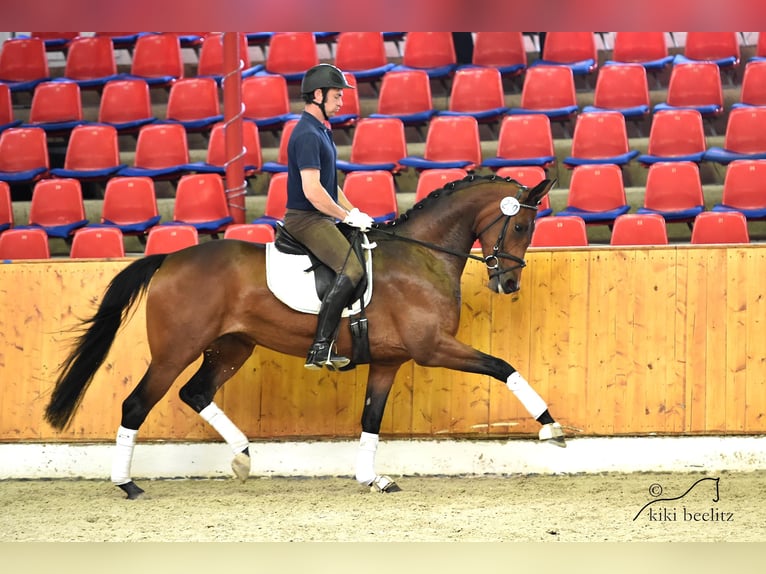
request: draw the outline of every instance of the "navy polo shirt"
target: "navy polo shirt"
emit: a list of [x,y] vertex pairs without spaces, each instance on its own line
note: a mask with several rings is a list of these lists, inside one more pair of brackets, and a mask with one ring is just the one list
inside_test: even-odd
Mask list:
[[338,179],[336,170],[337,150],[332,138],[331,130],[310,114],[303,112],[290,137],[288,150],[287,209],[315,211],[317,210],[305,196],[303,191],[300,173],[301,169],[312,168],[320,170],[320,182],[332,198],[337,202]]

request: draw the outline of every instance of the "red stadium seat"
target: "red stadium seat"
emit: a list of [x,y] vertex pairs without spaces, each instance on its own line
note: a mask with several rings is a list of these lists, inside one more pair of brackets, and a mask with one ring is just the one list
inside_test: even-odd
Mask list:
[[216,234],[224,230],[233,220],[230,213],[222,176],[214,173],[206,174],[191,174],[181,177],[178,183],[175,196],[173,215],[174,222],[190,225],[196,228],[199,233]]
[[366,118],[359,121],[355,127],[352,141],[349,161],[341,160],[336,161],[338,169],[344,172],[357,171],[386,170],[396,173],[400,170],[399,160],[407,156],[407,144],[404,125],[400,119],[392,117],[390,118]]
[[7,38],[0,47],[0,82],[7,84],[12,92],[33,92],[36,86],[40,83],[51,79],[44,41],[40,38]]
[[691,222],[700,213],[704,210],[704,199],[699,169],[696,163],[690,162],[662,162],[650,165],[645,188],[643,206],[638,209],[639,214],[653,213],[661,215],[668,221],[681,222]]
[[615,219],[610,239],[610,245],[617,246],[640,245],[664,245],[668,244],[667,230],[665,220],[661,215],[648,213],[646,214],[628,213],[619,216]]
[[81,186],[79,180],[68,178],[66,179],[51,179],[41,180],[36,183],[33,190],[28,220],[29,225],[41,228],[47,233],[49,237],[69,239],[77,228],[83,227],[89,223],[86,218]]
[[496,157],[485,159],[481,165],[495,169],[513,166],[537,166],[545,168],[555,164],[556,158],[550,120],[545,114],[531,114],[529,115],[516,115],[506,116],[501,124]]
[[44,230],[33,228],[20,228],[18,229],[10,229],[0,234],[0,260],[41,259],[50,259],[50,251],[47,234]]
[[121,133],[133,133],[138,131],[141,126],[154,122],[156,118],[153,114],[149,86],[144,79],[122,79],[108,82],[104,86],[99,105],[98,122],[112,124]]
[[117,130],[112,125],[104,124],[86,124],[75,127],[70,134],[65,156],[64,167],[51,169],[51,174],[56,177],[73,178],[84,180],[103,180],[113,176],[126,165],[120,163],[120,155]]
[[722,212],[707,211],[699,214],[694,221],[690,244],[725,244],[750,243],[746,217],[741,213],[736,211]]
[[588,240],[585,221],[581,218],[576,216],[566,217],[552,216],[536,220],[534,230],[529,247],[575,247],[588,245]]
[[353,172],[347,174],[343,183],[343,192],[351,203],[353,205],[369,215],[377,222],[385,222],[395,219],[398,215],[398,209],[395,186],[393,176],[389,171],[379,170],[375,171]]
[[448,183],[464,179],[467,175],[467,171],[460,168],[447,168],[445,169],[429,169],[419,172],[415,196],[415,202],[420,201],[433,191],[442,189]]
[[199,243],[198,231],[192,225],[173,225],[171,226],[157,226],[153,227],[149,230],[144,251],[145,255],[176,252],[182,249],[196,245]]
[[4,130],[0,135],[0,181],[5,181],[9,183],[31,183],[49,174],[49,158],[46,133],[43,129],[35,127],[15,127]]
[[86,227],[76,230],[73,236],[70,251],[70,258],[116,258],[125,256],[125,252],[122,232],[117,227]]
[[702,117],[699,111],[691,109],[663,110],[653,114],[649,137],[647,154],[640,154],[636,160],[647,166],[657,162],[676,161],[690,161],[701,162],[707,149]]
[[245,224],[232,224],[224,231],[224,239],[235,239],[257,243],[265,243],[274,242],[275,238],[275,230],[271,225],[263,224],[243,223]]
[[271,176],[267,192],[264,214],[251,222],[255,224],[260,224],[264,223],[269,225],[275,227],[278,222],[283,220],[285,215],[287,199],[287,172],[275,173]]
[[162,218],[158,212],[154,182],[150,177],[116,177],[108,181],[103,197],[101,223],[118,227],[124,235],[137,235],[143,237],[149,229],[158,224]]
[[418,169],[448,168],[452,167],[470,170],[481,164],[482,159],[478,123],[473,116],[437,116],[430,121],[427,134],[425,148],[423,156],[407,156],[400,161],[401,165]]
[[560,216],[577,216],[583,219],[587,224],[605,224],[610,226],[616,217],[629,211],[630,207],[627,202],[621,167],[614,164],[590,164],[577,166],[573,170],[565,209],[556,214]]

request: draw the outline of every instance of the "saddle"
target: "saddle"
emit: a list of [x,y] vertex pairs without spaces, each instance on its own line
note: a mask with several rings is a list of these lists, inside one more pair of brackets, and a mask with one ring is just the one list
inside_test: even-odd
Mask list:
[[[288,232],[280,222],[276,228],[275,243],[267,244],[266,257],[266,274],[268,287],[278,299],[293,309],[307,313],[317,314],[322,300],[335,281],[337,275],[334,270],[322,263],[307,247]],[[370,355],[365,307],[369,304],[372,293],[372,259],[370,251],[375,245],[369,243],[365,234],[356,229],[342,223],[338,223],[338,228],[349,241],[352,250],[362,263],[366,272],[345,305],[343,316],[350,317],[350,329],[352,337],[352,363],[342,370],[352,369],[356,364],[370,363]]]
[[[314,272],[316,293],[321,302],[326,293],[335,281],[336,275],[335,271],[318,259],[307,247],[288,232],[282,223],[278,223],[276,227],[276,235],[274,243],[275,248],[283,253],[291,255],[307,255],[312,265],[303,271],[309,273]],[[363,245],[364,235],[358,230],[342,223],[337,224],[339,229],[349,241],[352,250],[360,262],[364,265],[367,259]],[[368,278],[367,268],[346,306],[351,308],[350,304],[361,299],[367,290]]]

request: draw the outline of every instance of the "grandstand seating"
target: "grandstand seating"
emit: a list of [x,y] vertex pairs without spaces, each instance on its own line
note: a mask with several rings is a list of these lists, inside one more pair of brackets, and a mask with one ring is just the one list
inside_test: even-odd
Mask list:
[[[734,185],[724,186],[724,179],[737,174],[737,169],[728,170],[736,162],[742,162],[741,157],[761,158],[766,149],[754,148],[753,153],[730,155],[728,136],[734,133],[733,125],[738,122],[751,124],[752,141],[757,143],[761,139],[755,137],[760,130],[760,109],[766,107],[766,97],[762,86],[766,85],[766,63],[751,56],[758,53],[756,38],[760,41],[766,34],[750,33],[725,34],[736,37],[740,50],[740,62],[733,67],[737,73],[728,77],[739,83],[726,85],[727,72],[718,68],[718,77],[724,79],[721,89],[724,95],[725,107],[709,121],[698,112],[685,106],[670,110],[651,106],[645,115],[636,115],[636,124],[630,122],[631,107],[641,111],[647,100],[652,104],[669,101],[670,84],[667,83],[676,69],[697,64],[676,58],[677,64],[674,68],[664,67],[653,77],[649,57],[657,56],[654,60],[663,60],[662,52],[668,53],[667,43],[670,42],[670,55],[682,55],[691,61],[693,33],[665,33],[619,32],[594,35],[598,47],[600,39],[605,43],[598,55],[600,63],[609,60],[616,63],[599,66],[591,85],[576,76],[577,87],[574,91],[574,102],[566,121],[562,125],[541,111],[521,110],[525,86],[537,73],[558,67],[537,65],[523,68],[514,80],[506,77],[500,81],[504,102],[512,107],[495,129],[488,130],[481,124],[479,144],[481,163],[465,166],[462,170],[471,169],[480,175],[494,172],[503,177],[511,177],[512,168],[519,169],[521,173],[537,164],[550,179],[556,178],[560,181],[547,200],[553,202],[557,212],[562,208],[572,186],[573,170],[564,170],[556,166],[557,162],[567,165],[566,160],[575,156],[577,124],[588,121],[588,114],[595,111],[620,111],[628,122],[626,135],[630,150],[640,150],[638,157],[623,167],[624,184],[634,211],[644,207],[644,200],[648,198],[647,184],[656,177],[657,170],[650,169],[656,164],[666,162],[697,162],[705,199],[709,209],[732,209],[745,213],[748,219],[758,219],[752,216],[761,208],[756,202],[759,192],[751,180],[735,187],[753,186],[752,196],[730,206]],[[66,139],[55,136],[48,140],[49,171],[38,174],[32,177],[69,177],[78,175],[67,171],[71,166],[65,156],[76,150],[81,127],[91,127],[88,122],[109,123],[117,129],[119,145],[117,151],[121,160],[117,165],[127,164],[133,169],[135,157],[140,155],[137,137],[141,125],[166,123],[171,112],[170,97],[172,88],[206,77],[190,50],[183,50],[186,77],[166,85],[167,91],[150,91],[150,85],[144,80],[129,80],[130,73],[106,83],[102,93],[86,92],[82,85],[83,123],[68,133],[61,133]],[[405,150],[398,159],[417,157],[425,159],[427,132],[433,120],[449,114],[459,87],[459,79],[470,72],[475,73],[483,68],[489,68],[503,73],[501,67],[488,62],[481,64],[477,59],[481,43],[491,39],[496,41],[504,37],[506,51],[520,36],[528,51],[523,52],[531,64],[538,56],[535,52],[533,35],[518,33],[474,33],[474,60],[471,64],[455,67],[451,75],[445,77],[446,89],[440,89],[424,70],[413,71],[424,77],[428,86],[426,119],[419,123],[406,123],[396,118],[404,129],[402,135],[397,137],[397,142],[403,139]],[[386,33],[372,33],[375,37],[383,40],[387,72],[377,78],[377,90],[363,84],[352,94],[358,97],[358,113],[343,129],[334,131],[338,151],[339,169],[342,173],[378,168],[388,162],[365,164],[357,161],[354,139],[363,135],[363,127],[378,110],[384,100],[384,85],[387,79],[409,75],[411,72],[389,71],[401,61],[403,53],[396,54],[392,43],[386,39]],[[243,126],[248,156],[246,162],[248,221],[256,219],[261,213],[252,213],[252,205],[263,206],[271,175],[285,168],[284,157],[278,146],[288,140],[290,129],[285,130],[285,138],[282,134],[283,124],[278,124],[273,131],[247,122]],[[226,160],[224,140],[219,122],[213,131],[193,134],[188,130],[187,150],[191,159],[181,164],[185,169],[172,176],[173,184],[158,184],[159,202],[155,201],[163,214],[167,213],[175,192],[175,180],[183,174],[212,172],[225,175],[224,164]],[[30,125],[31,103],[35,92],[23,93],[12,92],[4,82],[0,87],[0,136],[23,121],[25,125]],[[418,185],[424,173],[421,167],[402,165],[392,160],[398,199],[404,199],[402,193],[414,195],[406,197],[403,207],[414,197],[418,200]],[[72,49],[92,33],[83,33],[87,35],[68,39],[69,52],[48,53],[49,75],[45,82],[66,84],[74,78],[67,78],[66,66],[76,50]],[[291,110],[297,110],[299,105],[296,96],[297,86],[286,81],[284,75],[265,74],[242,78],[243,93],[248,82],[269,78],[277,78],[282,82],[286,113],[293,119],[297,117]],[[314,33],[314,40],[329,43],[319,45],[318,56],[324,61],[340,64],[332,54],[338,55],[338,44],[345,34],[351,37],[355,33]],[[133,115],[138,124],[128,125],[131,120],[124,115],[132,107],[121,101],[114,104],[112,98],[118,87],[133,88],[140,92],[141,112]],[[155,38],[163,34],[142,32],[138,33],[97,33],[97,37],[110,37],[113,50],[118,48],[114,38],[126,37],[126,51],[143,36]],[[11,173],[10,187],[14,200],[13,206],[18,212],[17,199],[27,200],[35,180],[15,181]],[[82,178],[83,188],[87,198],[100,202],[109,179],[91,180]],[[191,46],[199,57],[205,44],[199,41],[205,33],[176,33],[179,44]],[[626,41],[641,37],[642,51],[633,52],[631,56],[624,56]],[[121,71],[128,71],[130,52],[117,54]],[[526,131],[521,131],[534,123],[546,124],[534,138]],[[588,233],[599,243],[605,241],[604,229],[589,229]],[[680,227],[668,226],[671,241],[686,241],[685,235],[675,235]],[[532,143],[545,151],[519,153],[518,146],[530,150]],[[749,116],[738,116],[735,109],[751,107]],[[18,158],[0,152],[0,164]],[[551,79],[544,85],[543,90],[550,93],[556,89]],[[639,87],[634,90],[625,90],[632,81],[628,78],[635,78]],[[257,89],[253,100],[270,101]],[[623,89],[623,93],[604,91],[610,83],[614,87]],[[647,90],[652,77],[661,79],[665,87],[657,83]],[[460,116],[471,114],[468,108],[453,111]],[[648,43],[649,36],[662,40],[661,45]],[[266,62],[268,46],[265,42],[265,49],[259,63]],[[113,115],[115,110],[122,113],[123,117],[106,114],[110,107]],[[344,104],[351,104],[350,91],[344,97]],[[81,158],[95,160],[97,156],[89,157],[80,153]],[[414,92],[413,85],[408,85],[404,91]],[[257,55],[259,50],[250,48],[250,54]],[[9,175],[0,172],[0,182]],[[758,224],[754,228],[760,235],[762,227]],[[264,33],[270,41],[275,33]],[[602,163],[602,156],[590,159]],[[624,91],[629,91],[634,100],[630,100]],[[125,246],[129,247],[135,242],[132,238]],[[346,74],[353,74],[354,70],[344,69]],[[3,106],[3,92],[8,95]],[[601,138],[602,143],[614,138]],[[406,33],[399,33],[402,39],[407,37]],[[108,151],[107,145],[98,151]],[[352,168],[346,167],[348,163],[355,164]],[[722,190],[726,192],[726,200],[722,196]],[[610,44],[615,48],[609,54]],[[261,171],[264,163],[269,167]],[[725,124],[729,133],[724,133]],[[503,128],[507,123],[507,128],[503,134]],[[102,107],[105,113],[101,118]],[[540,214],[545,213],[541,206]]]

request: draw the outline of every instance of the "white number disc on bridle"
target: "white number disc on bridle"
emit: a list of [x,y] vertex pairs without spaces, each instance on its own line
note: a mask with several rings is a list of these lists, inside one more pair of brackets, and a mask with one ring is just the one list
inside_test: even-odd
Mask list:
[[520,202],[514,197],[509,196],[504,198],[501,202],[500,207],[502,213],[508,216],[513,216],[517,214],[520,210]]

